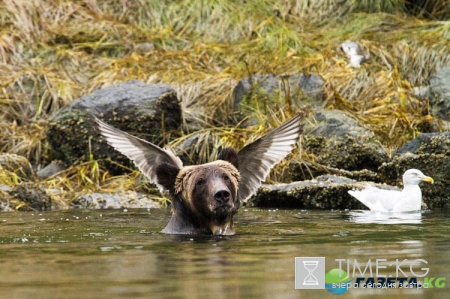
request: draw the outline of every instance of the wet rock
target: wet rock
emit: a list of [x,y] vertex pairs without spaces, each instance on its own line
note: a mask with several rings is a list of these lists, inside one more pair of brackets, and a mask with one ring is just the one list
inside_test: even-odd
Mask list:
[[[130,81],[109,86],[95,91],[75,101],[52,117],[50,127],[47,134],[48,140],[53,149],[55,157],[69,165],[82,158],[86,158],[91,155],[97,159],[109,158],[118,163],[130,167],[132,162],[104,142],[96,131],[92,120],[88,119],[87,114],[94,114],[106,122],[122,130],[157,144],[167,144],[172,134],[177,132],[181,124],[181,106],[174,90],[167,85],[159,84],[151,85],[138,81]],[[119,166],[115,163],[110,163],[106,161],[104,165],[114,174],[120,174],[124,172],[124,168]]]
[[0,154],[0,168],[8,172],[12,175],[17,175],[21,181],[22,180],[28,181],[34,179],[34,172],[27,158],[18,155],[12,154]]
[[15,186],[11,190],[7,192],[13,198],[20,201],[22,203],[17,204],[14,209],[16,210],[35,211],[47,211],[51,210],[52,204],[51,198],[47,195],[45,191],[40,188],[37,184],[28,182],[26,183],[22,183]]
[[[328,170],[333,169],[339,169],[354,172],[352,177],[362,179],[374,177],[380,165],[388,160],[387,155],[376,139],[373,132],[369,131],[358,125],[356,121],[341,111],[335,110],[327,110],[319,109],[313,116],[306,120],[304,128],[304,137],[302,145],[303,149],[308,155],[313,156],[314,163],[309,165],[303,164],[294,165],[291,170],[292,175],[294,180],[298,180],[309,179],[311,175],[315,177],[322,174],[333,173]],[[305,178],[305,173],[309,176]]]
[[325,175],[327,176],[321,176],[316,179],[285,184],[267,185],[263,185],[253,197],[249,200],[247,204],[260,207],[271,208],[284,208],[307,209],[367,209],[364,205],[350,195],[346,192],[356,187],[362,188],[365,183],[359,182],[343,177]]
[[376,172],[366,169],[350,171],[342,169],[327,166],[316,163],[307,162],[303,162],[290,168],[295,172],[290,174],[294,181],[305,180],[309,180],[321,175],[325,175],[329,174],[337,176],[341,176],[358,181],[367,181],[379,183],[383,183],[383,179]]
[[[263,113],[268,113],[268,107],[274,111],[273,107],[283,107],[287,106],[302,107],[305,105],[322,105],[325,99],[324,82],[322,78],[318,75],[304,74],[285,76],[269,74],[265,75],[257,74],[239,81],[233,92],[234,104],[233,108],[237,115],[237,119],[234,123],[243,119],[244,116],[248,116],[248,107],[254,107],[250,109],[258,109]],[[252,125],[257,123],[256,119],[251,119],[245,124]],[[217,117],[222,120],[220,115]]]
[[43,168],[36,173],[37,177],[41,179],[45,179],[54,175],[57,173],[62,171],[66,169],[66,168],[65,164],[61,161],[57,160],[54,160],[48,165]]
[[381,175],[385,178],[387,182],[392,184],[401,185],[402,175],[407,169],[414,168],[421,170],[425,174],[432,177],[436,181],[432,184],[422,183],[421,186],[423,200],[430,209],[449,207],[450,193],[450,185],[447,183],[450,182],[450,156],[445,154],[413,154],[409,153],[402,156],[396,156],[389,162],[383,164],[379,169]]
[[160,207],[158,203],[150,198],[145,194],[139,193],[132,191],[125,191],[127,192],[115,193],[98,193],[86,194],[77,198],[73,201],[71,205],[73,208],[84,209],[112,209],[135,208],[158,208]]
[[394,158],[390,161],[382,165],[379,170],[381,175],[387,180],[393,183],[401,181],[402,176],[405,171],[410,168],[415,168],[434,178],[435,182],[433,185],[425,184],[421,184],[422,193],[425,202],[429,208],[437,208],[449,206],[450,194],[450,185],[447,183],[450,182],[450,133],[446,132],[442,133],[423,133],[399,149]]
[[444,67],[438,71],[435,75],[430,78],[430,82],[431,96],[430,100],[431,112],[432,115],[436,116],[448,121],[450,120],[450,67]]

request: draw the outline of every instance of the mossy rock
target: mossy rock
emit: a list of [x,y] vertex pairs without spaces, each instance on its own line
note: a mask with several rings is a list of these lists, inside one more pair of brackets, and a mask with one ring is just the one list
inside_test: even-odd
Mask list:
[[28,182],[29,183],[22,183],[15,186],[11,190],[7,192],[12,198],[14,200],[19,202],[13,202],[14,208],[15,210],[28,211],[47,211],[51,210],[52,206],[52,202],[51,198],[44,190],[40,188],[37,184]]
[[450,156],[442,154],[421,154],[417,155],[413,154],[402,156],[396,156],[389,162],[382,165],[379,169],[381,175],[389,182],[396,184],[401,184],[402,177],[405,171],[411,168],[415,168],[420,170],[427,175],[433,177],[434,181],[434,184],[421,183],[421,187],[423,200],[430,209],[435,208],[442,208],[450,206],[450,185],[447,184],[450,182]]
[[271,208],[318,209],[368,209],[361,203],[347,192],[357,186],[363,187],[363,184],[344,177],[330,176],[321,176],[313,180],[298,182],[288,184],[266,185],[260,188],[256,194],[246,204],[260,207]]
[[448,121],[450,120],[450,67],[443,67],[434,75],[430,78],[431,95],[430,99],[430,103],[432,115],[436,116]]
[[335,174],[348,176],[358,180],[365,180],[378,181],[376,173],[379,167],[383,163],[388,161],[388,156],[376,138],[374,133],[362,127],[352,118],[341,111],[333,110],[317,109],[305,122],[302,149],[307,157],[309,157],[311,163],[293,164],[291,171],[294,180],[301,180],[310,179],[311,174],[314,177],[325,174]]
[[131,161],[106,143],[95,129],[95,125],[89,117],[90,114],[97,116],[107,123],[126,132],[162,146],[170,141],[173,135],[177,135],[181,125],[182,116],[180,102],[171,86],[161,84],[151,85],[138,81],[128,81],[97,90],[75,101],[70,105],[66,107],[53,117],[47,136],[54,152],[55,158],[61,160],[70,165],[81,159],[88,159],[91,155],[96,159],[104,159],[108,158],[116,163],[110,163],[104,160],[104,165],[114,174],[120,174],[124,172],[124,168],[117,165],[118,163],[127,167],[132,167]]
[[350,136],[341,138],[341,140],[328,139],[321,137],[305,137],[305,150],[309,153],[315,154],[316,162],[320,164],[335,168],[348,170],[351,171],[367,169],[375,172],[381,164],[387,160],[387,156],[381,154],[370,145]]
[[397,151],[396,155],[403,156],[407,154],[439,154],[450,155],[450,135],[449,131],[444,133],[423,133],[405,145]]
[[349,171],[348,170],[331,167],[316,163],[306,162],[300,163],[291,163],[289,168],[290,172],[290,176],[293,181],[298,181],[309,180],[316,177],[327,174],[346,177],[358,181],[368,181],[378,183],[384,183],[383,178],[381,178],[377,172],[371,170],[365,169]]

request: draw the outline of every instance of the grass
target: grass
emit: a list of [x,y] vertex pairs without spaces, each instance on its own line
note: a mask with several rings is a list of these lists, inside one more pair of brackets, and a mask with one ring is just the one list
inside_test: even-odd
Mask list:
[[[151,83],[166,83],[174,87],[182,99],[186,115],[196,116],[194,112],[202,108],[206,116],[204,128],[198,132],[185,132],[184,136],[172,142],[175,147],[194,134],[212,142],[199,144],[188,154],[204,161],[216,153],[219,143],[241,147],[253,136],[260,136],[269,128],[276,127],[286,118],[281,107],[267,116],[254,107],[254,115],[262,125],[246,129],[215,127],[212,120],[218,108],[223,110],[231,100],[233,88],[240,79],[255,74],[281,74],[314,73],[326,80],[327,108],[342,110],[358,119],[360,123],[373,129],[390,153],[430,127],[440,129],[441,121],[429,114],[429,103],[416,97],[412,91],[414,87],[427,85],[431,76],[441,67],[450,64],[450,24],[448,20],[450,10],[446,0],[430,1],[415,1],[415,6],[404,0],[375,1],[299,0],[250,0],[246,1],[202,0],[159,1],[155,0],[116,1],[108,0],[86,1],[56,0],[0,0],[0,152],[23,155],[37,168],[52,161],[52,152],[45,138],[49,116],[83,95],[110,84],[136,79]],[[114,189],[109,181],[117,181],[92,161],[70,166],[63,176],[51,178],[41,183],[45,186],[65,189],[68,195],[88,189]],[[357,40],[370,54],[370,60],[359,69],[349,69],[344,54],[337,49],[346,39]],[[121,188],[138,188],[131,182],[137,177],[134,171]],[[271,174],[274,179],[282,177],[282,165]],[[9,184],[16,179],[1,175],[0,182]]]

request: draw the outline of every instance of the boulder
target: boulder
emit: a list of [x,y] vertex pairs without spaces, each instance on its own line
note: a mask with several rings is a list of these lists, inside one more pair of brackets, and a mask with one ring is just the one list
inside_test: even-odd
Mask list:
[[52,201],[50,196],[41,188],[37,184],[29,182],[25,182],[27,183],[22,183],[15,186],[9,191],[6,192],[14,199],[20,202],[13,205],[15,210],[30,211],[50,211],[52,208]]
[[343,177],[328,175],[324,175],[312,180],[303,181],[286,184],[263,185],[253,197],[246,204],[260,207],[269,208],[284,208],[307,209],[368,209],[362,204],[347,192],[356,187],[363,187],[364,183],[359,183],[347,178]]
[[362,127],[353,119],[342,111],[336,110],[332,110],[316,109],[316,111],[310,118],[305,121],[303,143],[302,148],[310,158],[312,156],[313,163],[307,164],[303,163],[294,165],[291,171],[294,180],[303,180],[323,174],[334,173],[330,169],[344,170],[354,173],[350,176],[356,179],[368,179],[371,177],[376,178],[376,173],[380,165],[388,160],[387,154],[376,139],[374,133]]
[[439,154],[450,155],[450,132],[445,132],[443,133],[423,133],[409,142],[404,145],[397,151],[396,156],[404,156],[410,154]]
[[[273,107],[283,108],[287,106],[301,108],[306,105],[311,106],[322,105],[326,98],[325,89],[325,82],[320,76],[311,74],[288,75],[288,76],[268,74],[266,75],[257,74],[243,79],[238,82],[233,91],[233,109],[236,114],[236,118],[233,123],[235,124],[247,116],[249,111],[258,110],[266,114],[274,110]],[[257,124],[257,119],[250,119],[244,124],[249,125],[253,125]],[[222,122],[227,122],[223,118],[223,114],[216,117]]]
[[444,67],[438,71],[435,75],[430,78],[430,91],[431,95],[430,99],[431,113],[434,116],[439,117],[447,121],[450,121],[450,67]]
[[55,160],[43,168],[38,171],[37,172],[36,174],[39,179],[45,179],[50,177],[60,172],[65,170],[67,168],[63,162],[59,160]]
[[127,192],[113,193],[115,194],[107,193],[99,193],[85,194],[75,199],[71,204],[72,208],[85,209],[112,209],[135,208],[160,208],[159,204],[155,201],[150,198],[148,194],[144,194],[131,191],[125,191]]
[[124,168],[116,164],[118,163],[127,167],[131,166],[130,160],[119,153],[101,139],[88,115],[92,114],[100,118],[109,124],[131,134],[147,140],[153,143],[163,145],[167,143],[173,135],[178,133],[182,120],[181,104],[174,91],[170,86],[162,84],[151,85],[138,81],[130,81],[109,86],[82,97],[60,111],[51,118],[51,123],[47,135],[48,140],[54,152],[54,157],[70,165],[80,159],[88,159],[92,157],[96,159],[110,158],[114,163],[104,162],[105,166],[114,174],[120,174],[124,172]]
[[402,176],[407,169],[414,168],[421,170],[423,173],[434,178],[434,184],[421,184],[423,200],[429,208],[441,208],[450,206],[449,202],[450,198],[450,185],[447,184],[450,182],[450,133],[423,133],[402,147],[396,154],[392,160],[381,165],[379,169],[379,173],[387,182],[395,184],[401,184]]

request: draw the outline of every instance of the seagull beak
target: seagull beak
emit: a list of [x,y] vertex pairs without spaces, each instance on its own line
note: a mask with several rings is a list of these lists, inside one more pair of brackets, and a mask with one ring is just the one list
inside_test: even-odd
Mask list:
[[433,184],[434,182],[433,178],[432,178],[428,176],[424,176],[420,179],[427,182]]

